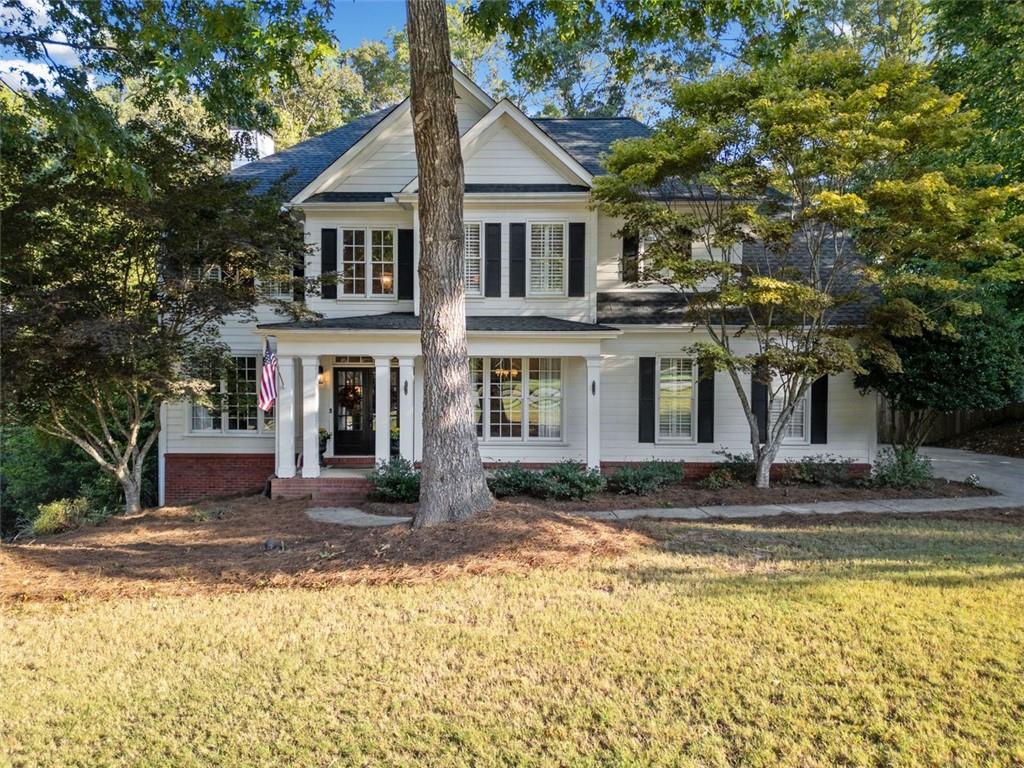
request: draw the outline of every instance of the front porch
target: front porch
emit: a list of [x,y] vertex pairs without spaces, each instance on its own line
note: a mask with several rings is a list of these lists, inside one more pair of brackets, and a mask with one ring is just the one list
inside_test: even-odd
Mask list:
[[[422,459],[423,364],[417,331],[343,332],[293,327],[276,331],[280,375],[275,436],[275,472],[271,492],[276,497],[343,495],[366,489],[365,472],[374,465],[397,455],[415,464]],[[557,320],[562,325],[584,329],[575,333],[539,330],[529,333],[489,329],[468,333],[471,379],[481,456],[488,466],[518,461],[528,465],[542,465],[568,459],[599,469],[601,460],[601,339],[615,330]]]

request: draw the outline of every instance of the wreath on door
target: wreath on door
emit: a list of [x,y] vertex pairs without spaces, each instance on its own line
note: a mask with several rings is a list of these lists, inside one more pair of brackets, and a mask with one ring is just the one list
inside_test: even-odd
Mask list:
[[362,387],[356,384],[346,384],[341,389],[339,393],[339,402],[342,407],[350,410],[361,404],[362,398]]

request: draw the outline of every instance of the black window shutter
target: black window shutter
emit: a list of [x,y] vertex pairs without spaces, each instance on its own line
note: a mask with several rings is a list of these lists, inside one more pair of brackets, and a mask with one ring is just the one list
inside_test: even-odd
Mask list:
[[768,410],[768,385],[756,380],[757,374],[753,373],[751,380],[751,408],[758,424],[759,440],[762,444],[767,441],[768,425],[767,426]]
[[[324,228],[321,232],[321,276],[337,272],[337,257],[338,235],[337,229],[331,228]],[[326,299],[337,299],[337,286],[336,277],[332,276],[327,278],[322,277],[321,288],[321,296]]]
[[415,273],[413,261],[413,229],[398,229],[398,252],[397,277],[398,281],[397,294],[397,299],[409,300],[413,299]]
[[586,289],[586,263],[585,254],[586,224],[581,222],[569,223],[568,289],[568,297],[581,297],[585,295]]
[[639,443],[655,443],[655,392],[656,384],[655,365],[656,359],[652,357],[640,357],[639,362]]
[[810,443],[815,444],[822,444],[827,443],[828,388],[828,375],[819,378],[811,385],[810,412],[810,426],[811,432]]
[[484,265],[485,297],[501,297],[501,223],[486,223],[485,228],[484,247],[485,261]]
[[293,268],[293,276],[294,280],[293,289],[293,300],[297,302],[301,302],[305,300],[305,288],[304,284],[305,274],[305,262],[304,257],[299,257]]
[[701,366],[699,376],[697,397],[698,401],[698,411],[697,438],[698,442],[707,443],[714,442],[714,389],[715,385],[714,374],[714,369],[707,366]]
[[509,296],[514,297],[524,297],[526,293],[526,223],[511,223],[509,227]]
[[639,281],[639,236],[635,233],[625,233],[622,239],[622,281],[625,283],[635,283]]

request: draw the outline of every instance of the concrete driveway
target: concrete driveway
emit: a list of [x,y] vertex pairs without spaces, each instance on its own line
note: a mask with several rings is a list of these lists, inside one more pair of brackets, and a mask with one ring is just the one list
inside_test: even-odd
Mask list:
[[1024,459],[977,453],[957,449],[926,447],[921,449],[921,453],[932,460],[935,476],[949,480],[962,481],[972,473],[978,475],[981,485],[992,489],[1008,497],[1019,499],[1024,506]]

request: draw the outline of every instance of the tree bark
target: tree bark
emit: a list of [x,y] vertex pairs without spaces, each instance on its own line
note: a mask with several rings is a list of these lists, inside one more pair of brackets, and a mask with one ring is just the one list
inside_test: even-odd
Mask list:
[[472,406],[466,337],[463,253],[463,204],[464,182],[451,58],[444,0],[407,0],[414,136],[419,176],[420,261],[419,265],[421,340],[424,363],[423,449],[420,501],[413,525],[417,527],[466,519],[493,505],[478,448]]

